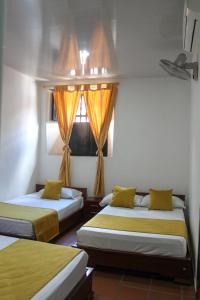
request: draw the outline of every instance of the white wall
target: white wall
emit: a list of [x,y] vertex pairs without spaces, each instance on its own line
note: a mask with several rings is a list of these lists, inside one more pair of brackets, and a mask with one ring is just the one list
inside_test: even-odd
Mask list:
[[1,94],[2,88],[1,90],[2,82],[2,65],[3,49],[3,41],[4,25],[5,9],[5,4],[4,0],[3,0],[1,1],[0,2],[0,112],[1,110]]
[[[190,184],[189,205],[190,221],[193,241],[195,256],[195,261],[197,262],[198,247],[199,237],[199,220],[200,198],[200,79],[197,81],[192,80],[191,85],[191,134],[190,169]],[[200,65],[200,58],[199,63]]]
[[[136,186],[138,190],[145,191],[150,187],[163,188],[173,188],[176,193],[185,193],[188,191],[189,149],[189,107],[190,83],[173,78],[162,78],[158,79],[146,78],[142,79],[128,79],[124,80],[120,83],[115,115],[114,141],[113,156],[110,158],[105,158],[105,175],[106,193],[110,192],[113,185],[116,184]],[[45,133],[47,114],[47,91],[41,87],[39,89],[39,99],[41,107],[41,141],[38,180],[43,183],[46,178],[57,178],[61,160],[61,156],[51,155],[47,155]],[[96,169],[96,158],[92,157],[72,157],[72,184],[80,186],[86,186],[89,190],[89,194],[93,194],[93,187]]]
[[1,201],[22,194],[29,192],[34,190],[36,179],[37,155],[38,139],[37,97],[36,93],[37,91],[36,85],[31,78],[12,69],[5,66],[3,70],[2,97],[1,120],[1,141],[0,164],[0,197]]

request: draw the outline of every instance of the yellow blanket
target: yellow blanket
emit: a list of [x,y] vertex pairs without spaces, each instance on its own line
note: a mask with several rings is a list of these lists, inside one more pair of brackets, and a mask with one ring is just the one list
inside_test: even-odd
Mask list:
[[32,223],[36,238],[38,241],[42,241],[47,242],[52,239],[59,234],[59,224],[58,219],[57,212],[51,209],[32,207],[17,205],[0,202],[0,217],[15,219],[28,221]]
[[0,251],[0,300],[26,300],[30,299],[43,287],[61,271],[64,267],[70,263],[75,256],[79,254],[81,250],[69,247],[50,244],[27,240],[19,240]]
[[157,234],[172,235],[181,236],[187,239],[187,229],[184,221],[176,220],[155,219],[141,218],[135,218],[118,216],[102,214],[97,215],[85,224],[83,225],[86,227],[93,227],[106,229],[136,232],[150,233]]

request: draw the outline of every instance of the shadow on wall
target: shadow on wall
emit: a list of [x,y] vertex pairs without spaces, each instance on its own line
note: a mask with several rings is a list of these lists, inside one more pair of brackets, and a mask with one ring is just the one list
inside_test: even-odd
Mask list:
[[36,85],[34,81],[29,77],[10,68],[5,66],[3,71],[2,100],[1,123],[1,144],[0,167],[1,171],[0,178],[0,198],[3,200],[33,191],[35,185],[36,179],[33,178],[37,171],[38,137],[39,130]]

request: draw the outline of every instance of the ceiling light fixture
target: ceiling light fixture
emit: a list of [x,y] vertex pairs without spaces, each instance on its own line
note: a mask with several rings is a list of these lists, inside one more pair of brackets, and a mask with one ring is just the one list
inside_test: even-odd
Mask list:
[[75,69],[71,69],[70,71],[70,75],[73,76],[77,75],[76,74],[76,70]]
[[104,66],[101,70],[102,75],[103,74],[107,74],[107,68],[104,68]]
[[89,52],[86,50],[80,50],[80,60],[82,68],[82,75],[86,74],[85,73],[85,67],[86,61],[89,55]]
[[98,68],[96,67],[93,68],[93,73],[94,75],[98,75]]

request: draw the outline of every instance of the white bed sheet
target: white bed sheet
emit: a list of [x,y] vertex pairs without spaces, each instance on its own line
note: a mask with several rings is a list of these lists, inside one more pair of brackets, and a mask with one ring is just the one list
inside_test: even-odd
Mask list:
[[[13,199],[6,201],[6,203],[13,204],[28,206],[32,207],[47,208],[56,210],[58,214],[58,220],[61,221],[74,213],[79,210],[83,207],[83,198],[80,196],[74,199],[65,199],[55,200],[41,199],[39,193],[33,193],[26,195],[17,197]],[[10,234],[18,236],[22,235],[27,238],[35,238],[34,230],[31,223],[27,221],[12,219],[0,217],[0,232],[2,232],[9,235]]]
[[[187,244],[185,238],[179,236],[155,234],[122,231],[87,227],[81,227],[77,234],[77,244],[81,246],[85,246],[103,249],[107,249],[120,251],[141,253],[145,254],[154,255],[159,255],[177,257],[185,257],[187,250]],[[148,210],[148,208],[136,207],[133,209],[114,207],[108,206],[98,213],[100,214],[107,214],[119,216],[129,217],[162,219],[173,220],[181,220],[185,221],[184,214],[182,209],[175,209],[172,211],[168,211]]]
[[[83,251],[75,257],[68,265],[51,280],[36,294],[30,300],[64,300],[69,294],[75,286],[81,279],[84,276],[86,269],[88,258],[87,253]],[[13,238],[0,235],[0,250],[10,245],[15,242],[18,238]]]

